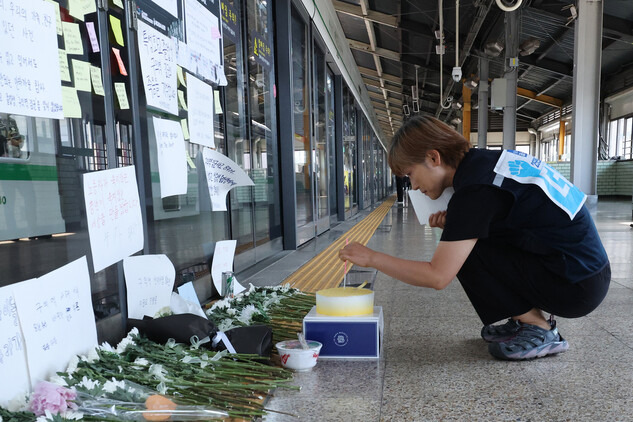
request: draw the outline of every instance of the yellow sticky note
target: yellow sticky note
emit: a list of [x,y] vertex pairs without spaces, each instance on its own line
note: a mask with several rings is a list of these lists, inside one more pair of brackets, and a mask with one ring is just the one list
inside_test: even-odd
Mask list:
[[186,159],[188,164],[191,169],[195,169],[196,168],[195,164],[191,158],[188,151],[186,149]]
[[74,80],[74,86],[77,91],[91,92],[91,86],[90,63],[80,60],[72,59],[73,74]]
[[188,110],[186,102],[184,96],[184,91],[180,90],[178,90],[178,98],[181,109]]
[[123,9],[124,8],[123,4],[121,0],[113,0],[113,3],[117,6]]
[[75,88],[62,86],[62,101],[63,111],[64,117],[69,118],[82,118],[81,106]]
[[95,94],[102,96],[105,96],[103,85],[102,83],[101,70],[99,67],[90,65],[90,72],[92,84]]
[[62,22],[64,37],[64,44],[65,50],[67,54],[78,55],[83,55],[84,51],[78,24],[69,22]]
[[181,126],[185,141],[186,140],[190,139],[190,136],[188,128],[187,119],[181,119]]
[[69,14],[75,18],[82,21],[84,20],[84,16],[87,14],[96,12],[96,2],[93,0],[69,0],[68,5]]
[[177,75],[178,81],[182,86],[186,87],[186,82],[184,76],[183,69],[179,66],[177,66]]
[[61,49],[58,49],[59,57],[59,63],[61,80],[63,81],[70,82],[71,80],[67,55],[65,50]]
[[121,46],[125,46],[124,41],[121,24],[121,21],[113,15],[109,15],[110,23],[115,39],[116,42]]
[[214,90],[214,104],[215,114],[222,114],[223,112],[220,100],[220,94],[218,90]]
[[125,83],[121,82],[115,82],[114,85],[118,100],[120,108],[120,109],[125,110],[129,109],[129,105],[126,88]]
[[56,30],[58,35],[63,35],[63,29],[62,25],[61,16],[58,3],[52,0],[44,0],[49,3],[53,4],[56,16]]

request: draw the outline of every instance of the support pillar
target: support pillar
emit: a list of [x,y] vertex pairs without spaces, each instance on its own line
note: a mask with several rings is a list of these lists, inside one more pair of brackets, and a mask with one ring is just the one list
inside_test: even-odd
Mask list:
[[480,77],[478,95],[478,138],[477,147],[480,148],[485,149],[487,145],[488,119],[488,109],[489,89],[489,85],[488,81],[489,77],[489,60],[481,57],[479,60],[479,75]]
[[[505,78],[507,83],[506,100],[506,104],[503,115],[503,149],[515,149],[516,141],[516,115],[517,93],[518,55],[519,38],[518,40],[518,11],[505,12],[506,23],[505,30],[505,63],[506,73]],[[510,60],[516,60],[515,66],[510,64]]]
[[603,8],[603,0],[578,0],[578,18],[575,23],[574,63],[573,82],[572,138],[571,143],[571,180],[575,185],[589,196],[587,204],[595,204],[597,200],[597,161],[600,85]]

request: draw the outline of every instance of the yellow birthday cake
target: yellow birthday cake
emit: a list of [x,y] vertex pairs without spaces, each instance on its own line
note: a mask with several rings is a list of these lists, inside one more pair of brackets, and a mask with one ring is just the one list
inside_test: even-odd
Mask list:
[[353,287],[340,287],[321,290],[316,293],[316,310],[318,314],[333,316],[356,316],[373,314],[374,302],[374,291],[367,289],[361,289]]

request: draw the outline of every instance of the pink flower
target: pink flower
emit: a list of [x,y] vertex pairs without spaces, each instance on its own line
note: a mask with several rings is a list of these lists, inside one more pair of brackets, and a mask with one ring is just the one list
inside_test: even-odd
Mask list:
[[41,381],[35,388],[30,400],[30,407],[34,414],[38,416],[44,415],[47,409],[52,414],[62,414],[69,409],[77,409],[77,405],[71,401],[76,399],[76,392],[70,389],[45,381]]

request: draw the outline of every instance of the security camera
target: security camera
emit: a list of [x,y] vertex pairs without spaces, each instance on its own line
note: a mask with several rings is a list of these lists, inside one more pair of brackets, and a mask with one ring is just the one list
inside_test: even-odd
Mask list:
[[452,71],[452,77],[455,82],[460,82],[462,78],[462,72],[460,67],[454,67]]

